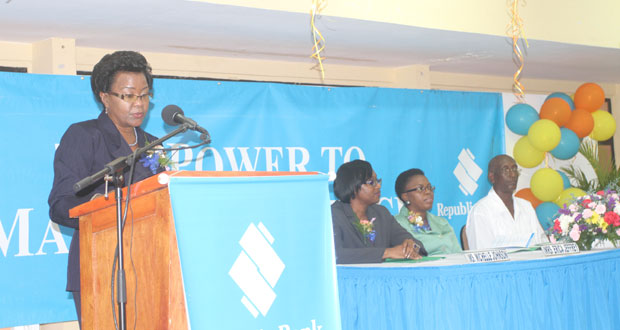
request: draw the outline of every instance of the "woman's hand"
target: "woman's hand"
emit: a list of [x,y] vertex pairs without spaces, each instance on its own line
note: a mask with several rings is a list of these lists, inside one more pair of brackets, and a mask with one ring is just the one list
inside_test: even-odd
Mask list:
[[423,257],[419,255],[420,246],[415,243],[412,239],[406,239],[403,243],[403,249],[405,257],[405,258],[409,259],[413,259],[417,260],[422,258]]
[[390,248],[386,248],[384,252],[383,259],[413,259],[415,260],[423,258],[418,254],[419,247],[414,241],[410,239],[406,239],[403,243],[394,247]]

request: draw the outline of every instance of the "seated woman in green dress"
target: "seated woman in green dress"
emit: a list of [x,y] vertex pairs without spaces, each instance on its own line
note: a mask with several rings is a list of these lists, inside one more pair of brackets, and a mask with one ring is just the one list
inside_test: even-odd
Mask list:
[[399,213],[395,217],[398,223],[413,235],[417,239],[421,241],[425,247],[429,256],[447,254],[461,252],[462,250],[453,229],[445,218],[433,215],[429,211],[433,208],[435,187],[431,185],[422,170],[413,168],[401,173],[398,177],[395,183],[395,190],[398,197],[404,204]]

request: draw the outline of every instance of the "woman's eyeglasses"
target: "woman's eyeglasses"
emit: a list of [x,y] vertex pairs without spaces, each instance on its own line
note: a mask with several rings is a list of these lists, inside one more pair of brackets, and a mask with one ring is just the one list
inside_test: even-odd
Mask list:
[[382,181],[382,179],[378,178],[380,179],[371,179],[366,181],[365,184],[375,187],[374,186],[380,185]]
[[111,92],[106,92],[109,94],[117,97],[124,101],[129,103],[132,104],[138,100],[139,99],[144,102],[147,102],[153,96],[152,92],[140,95],[130,94],[121,94],[114,92],[109,91]]
[[435,187],[430,185],[425,186],[421,186],[415,187],[411,189],[405,191],[405,193],[411,192],[418,191],[423,193],[427,191],[432,192],[436,191],[435,190]]

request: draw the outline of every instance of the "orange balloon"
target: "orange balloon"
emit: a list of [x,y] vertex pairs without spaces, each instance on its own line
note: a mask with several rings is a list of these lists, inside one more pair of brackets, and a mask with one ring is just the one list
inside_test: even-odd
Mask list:
[[594,83],[583,83],[576,91],[574,97],[575,108],[578,108],[593,112],[601,108],[605,101],[605,97],[603,89],[598,85]]
[[581,109],[575,109],[571,114],[570,120],[566,123],[565,127],[573,131],[580,139],[585,137],[589,135],[592,131],[594,127],[594,120],[591,112]]
[[565,125],[568,121],[571,115],[571,109],[570,105],[566,101],[561,98],[550,98],[545,101],[542,106],[539,115],[541,119],[547,119],[551,120],[561,127]]
[[532,192],[530,188],[523,188],[516,193],[515,196],[529,201],[532,205],[535,210],[537,206],[543,202],[537,198]]

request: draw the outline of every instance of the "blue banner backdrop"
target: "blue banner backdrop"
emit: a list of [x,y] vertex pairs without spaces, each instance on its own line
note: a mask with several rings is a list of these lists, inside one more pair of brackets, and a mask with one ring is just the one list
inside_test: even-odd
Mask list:
[[[504,152],[504,126],[501,95],[496,93],[457,92],[375,88],[298,86],[286,84],[156,79],[151,111],[142,127],[160,137],[174,129],[161,122],[160,112],[167,104],[176,104],[211,133],[213,142],[210,146],[173,153],[181,170],[312,171],[326,172],[333,181],[336,169],[344,162],[358,158],[370,161],[378,176],[383,178],[382,203],[394,213],[398,212],[399,204],[392,186],[399,173],[414,166],[424,170],[431,183],[437,187],[433,212],[448,219],[457,233],[466,221],[466,215],[472,204],[487,193],[490,186],[486,178],[486,166],[491,156]],[[53,177],[52,164],[55,146],[66,129],[73,122],[96,118],[100,110],[92,95],[89,77],[0,73],[0,130],[7,146],[0,169],[3,174],[0,178],[0,252],[1,292],[0,327],[76,319],[71,298],[64,290],[67,253],[71,232],[49,222],[47,201]],[[197,133],[189,132],[170,141],[167,145],[191,145],[199,142]]]

